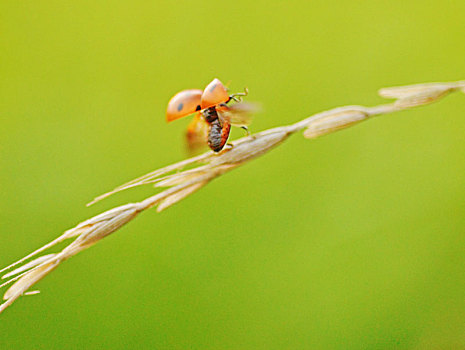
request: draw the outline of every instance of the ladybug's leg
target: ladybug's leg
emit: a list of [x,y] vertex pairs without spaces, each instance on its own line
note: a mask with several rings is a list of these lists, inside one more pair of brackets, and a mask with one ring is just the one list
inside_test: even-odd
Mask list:
[[240,93],[237,93],[230,95],[230,98],[228,102],[231,100],[234,100],[236,102],[242,102],[242,97],[248,95],[248,88],[244,88],[244,92]]
[[231,150],[234,146],[232,143],[226,143],[224,147],[221,151],[221,153],[226,152]]
[[251,136],[251,134],[248,128],[246,127],[248,126],[241,126],[240,128],[246,131],[246,136]]

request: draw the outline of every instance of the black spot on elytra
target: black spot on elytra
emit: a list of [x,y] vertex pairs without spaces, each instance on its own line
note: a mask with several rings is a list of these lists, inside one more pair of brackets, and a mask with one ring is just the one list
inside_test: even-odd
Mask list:
[[183,108],[183,103],[180,103],[177,108],[177,111],[180,112]]
[[200,111],[201,110],[201,106],[199,105],[197,105],[196,110],[196,111]]

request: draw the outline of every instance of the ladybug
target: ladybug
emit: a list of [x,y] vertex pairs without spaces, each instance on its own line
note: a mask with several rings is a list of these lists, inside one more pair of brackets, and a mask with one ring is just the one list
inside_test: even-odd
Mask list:
[[242,103],[228,104],[233,101],[238,102],[242,102],[242,96],[246,96],[248,92],[246,88],[243,93],[237,93],[229,96],[227,89],[220,80],[215,78],[212,82],[208,84],[204,90],[196,89],[183,90],[172,97],[168,104],[166,112],[166,120],[168,122],[194,114],[194,117],[188,126],[186,136],[188,148],[191,152],[196,150],[206,142],[211,149],[215,152],[220,152],[225,146],[230,134],[231,125],[242,127],[248,132],[247,125],[249,125],[251,120],[250,115],[253,109],[250,104]]

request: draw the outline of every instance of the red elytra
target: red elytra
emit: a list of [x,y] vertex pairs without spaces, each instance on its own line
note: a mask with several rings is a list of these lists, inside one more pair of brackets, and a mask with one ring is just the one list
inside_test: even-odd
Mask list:
[[184,90],[178,93],[171,98],[168,104],[166,112],[166,120],[169,122],[192,114],[196,115],[188,127],[186,136],[188,145],[190,151],[194,150],[200,146],[205,144],[205,140],[213,151],[218,152],[222,150],[228,139],[231,125],[246,126],[249,122],[248,113],[252,109],[243,104],[238,104],[231,106],[227,105],[233,97],[236,102],[240,100],[233,96],[246,95],[246,93],[229,96],[226,88],[220,80],[216,78],[203,90],[195,89]]
[[196,112],[200,108],[203,91],[198,89],[192,89],[188,90],[185,90],[178,93],[172,97],[168,104],[166,112],[166,118],[167,122],[169,122],[186,116]]
[[231,99],[225,87],[219,79],[216,78],[205,88],[201,97],[201,109],[205,109],[219,104],[228,102]]

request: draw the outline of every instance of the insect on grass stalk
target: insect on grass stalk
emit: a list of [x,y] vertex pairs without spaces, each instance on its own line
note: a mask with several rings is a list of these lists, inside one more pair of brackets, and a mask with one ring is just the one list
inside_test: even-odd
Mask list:
[[[122,185],[109,192],[94,199],[89,205],[93,204],[113,194],[133,187],[152,184],[156,187],[167,187],[166,189],[137,203],[131,203],[114,208],[87,220],[66,231],[62,235],[0,271],[5,273],[2,278],[6,280],[0,287],[11,285],[4,294],[4,303],[0,305],[0,314],[21,296],[37,294],[39,291],[28,291],[31,287],[56,268],[64,261],[93,245],[135,218],[144,210],[157,206],[158,213],[197,191],[214,179],[269,151],[283,142],[291,135],[302,130],[305,137],[311,139],[349,127],[375,116],[394,112],[432,103],[454,91],[465,92],[465,81],[454,82],[421,84],[380,89],[379,94],[383,97],[397,99],[392,103],[372,107],[356,106],[345,106],[318,113],[291,125],[277,127],[244,137],[233,142],[233,147],[227,148],[219,153],[210,152],[161,168]],[[51,253],[29,260],[59,243],[69,239],[73,239],[64,249],[56,253]],[[187,170],[181,170],[187,167],[193,167]]]

